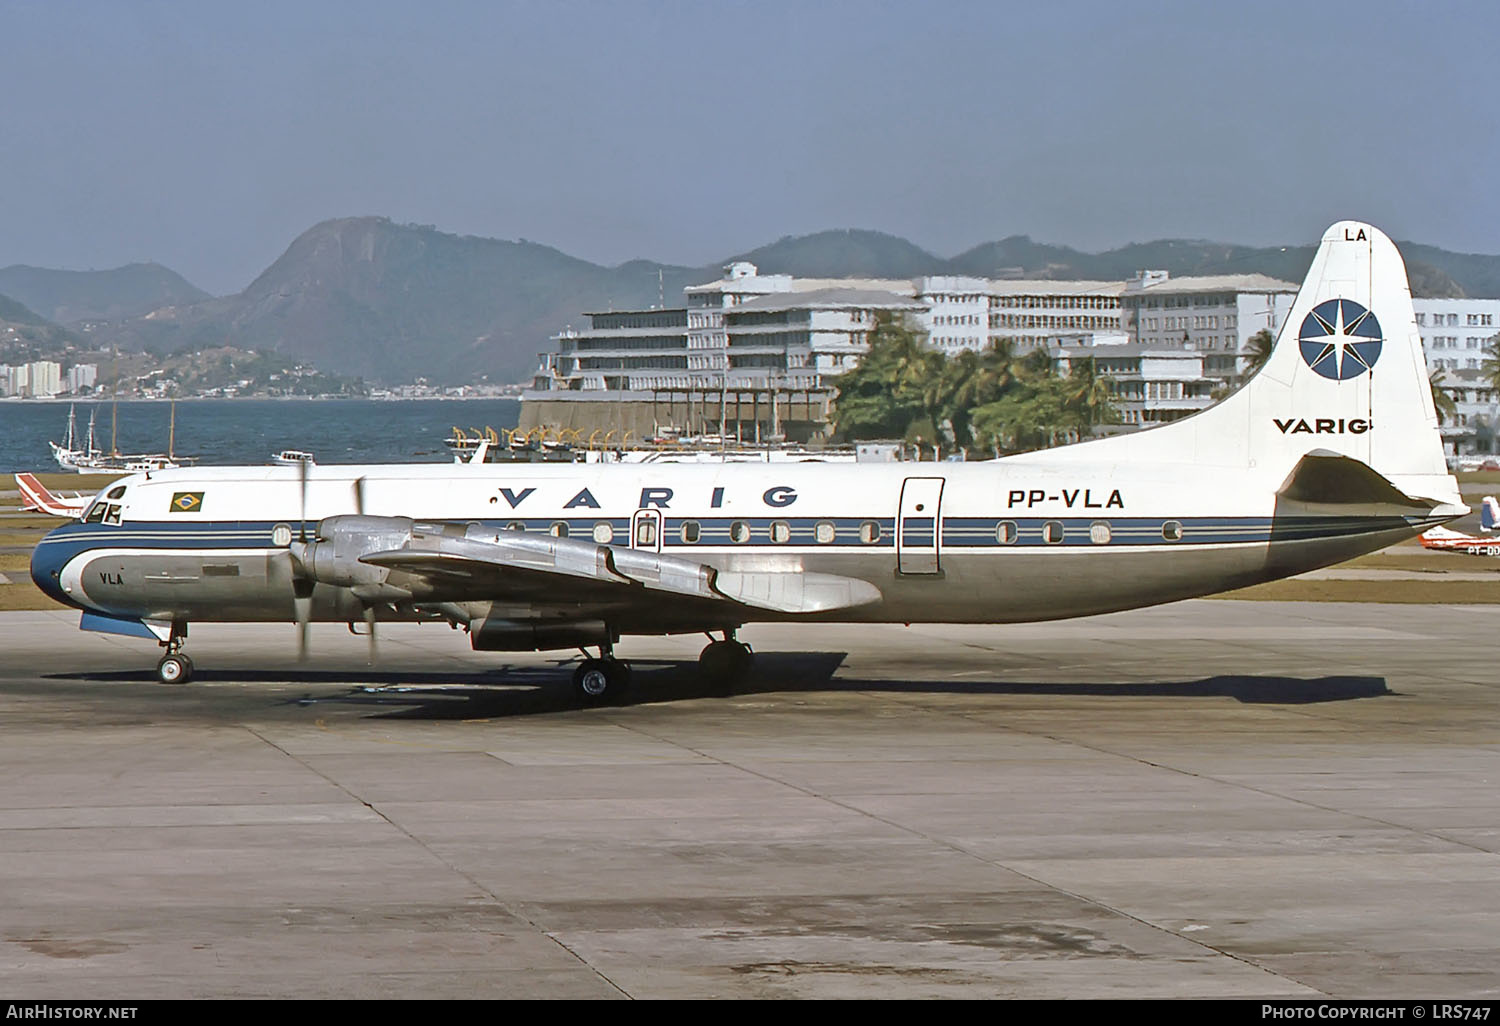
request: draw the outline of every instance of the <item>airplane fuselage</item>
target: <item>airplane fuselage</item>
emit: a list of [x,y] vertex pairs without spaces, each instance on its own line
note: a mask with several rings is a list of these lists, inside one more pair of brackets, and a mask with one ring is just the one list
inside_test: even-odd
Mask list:
[[[833,574],[873,584],[880,600],[822,618],[866,622],[1015,622],[1069,617],[1147,605],[1235,588],[1340,561],[1407,538],[1434,521],[1399,515],[1305,515],[1279,509],[1275,488],[1289,467],[1270,476],[1198,465],[1050,467],[1034,455],[980,463],[736,466],[539,465],[315,467],[304,485],[296,467],[206,468],[135,475],[104,493],[83,521],[54,530],[38,547],[32,570],[39,586],[61,600],[105,616],[157,621],[294,619],[290,544],[315,532],[322,518],[357,512],[449,524],[475,524],[685,557],[722,571]],[[319,587],[312,592],[312,620],[358,620],[366,607],[342,588]],[[616,616],[625,633],[702,628],[653,620],[651,608],[625,604]],[[421,616],[421,588],[412,602],[381,604],[382,619]],[[511,604],[520,617],[547,604],[534,596]],[[738,620],[781,618],[765,611]]]

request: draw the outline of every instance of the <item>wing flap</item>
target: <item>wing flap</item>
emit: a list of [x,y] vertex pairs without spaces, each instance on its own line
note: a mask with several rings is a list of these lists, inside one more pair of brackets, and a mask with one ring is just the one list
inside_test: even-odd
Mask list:
[[359,562],[422,576],[436,589],[448,584],[478,585],[508,570],[583,583],[603,584],[719,603],[727,602],[789,614],[810,614],[860,606],[879,601],[882,595],[873,584],[853,578],[818,573],[722,571],[690,559],[641,550],[618,549],[574,539],[529,536],[519,532],[485,532],[477,538],[472,532],[461,537],[443,533],[413,535],[410,546],[362,555]]

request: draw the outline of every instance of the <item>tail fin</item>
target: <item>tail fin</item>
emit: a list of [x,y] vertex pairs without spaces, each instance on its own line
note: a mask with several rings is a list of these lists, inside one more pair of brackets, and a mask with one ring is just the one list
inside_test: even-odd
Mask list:
[[1481,515],[1481,526],[1483,530],[1489,532],[1495,530],[1497,525],[1500,521],[1500,504],[1494,496],[1487,496],[1482,500]]
[[13,475],[17,483],[24,508],[54,516],[74,518],[82,514],[89,502],[87,498],[58,496],[51,492],[32,474],[27,473]]
[[1277,486],[1305,454],[1315,450],[1351,457],[1367,464],[1404,493],[1441,504],[1462,506],[1459,490],[1446,465],[1404,262],[1390,238],[1369,224],[1344,220],[1328,229],[1265,365],[1244,387],[1207,411],[1162,427],[1072,447],[1079,459],[1113,458],[1138,458],[1260,470]]

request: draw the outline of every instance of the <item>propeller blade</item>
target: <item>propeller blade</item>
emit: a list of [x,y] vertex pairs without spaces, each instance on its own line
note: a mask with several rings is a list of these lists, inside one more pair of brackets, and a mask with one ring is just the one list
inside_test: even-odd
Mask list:
[[308,595],[304,596],[298,595],[294,597],[294,606],[298,631],[298,662],[306,662],[309,655],[311,600],[310,590]]
[[378,654],[376,630],[375,613],[373,606],[365,605],[364,616],[366,622],[369,641],[368,663],[373,666],[378,660]]
[[307,517],[308,479],[309,473],[308,460],[298,460],[300,492],[300,530],[299,539],[305,543],[307,539],[306,527]]

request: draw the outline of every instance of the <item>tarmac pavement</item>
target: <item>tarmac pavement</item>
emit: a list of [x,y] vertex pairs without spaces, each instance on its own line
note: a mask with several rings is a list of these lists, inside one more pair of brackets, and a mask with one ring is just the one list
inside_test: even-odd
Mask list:
[[754,677],[726,698],[707,693],[693,673],[703,638],[627,639],[617,651],[635,666],[634,690],[620,706],[576,708],[565,654],[477,654],[445,626],[382,626],[380,664],[366,666],[367,643],[335,625],[314,628],[312,660],[298,664],[294,626],[193,625],[188,647],[198,676],[185,687],[157,684],[149,642],[78,632],[76,613],[0,613],[0,998],[130,999],[199,997],[462,998],[586,997],[1471,998],[1500,996],[1500,693],[1492,634],[1496,607],[1199,601],[1075,621],[1007,627],[752,626],[741,633],[759,653]]

